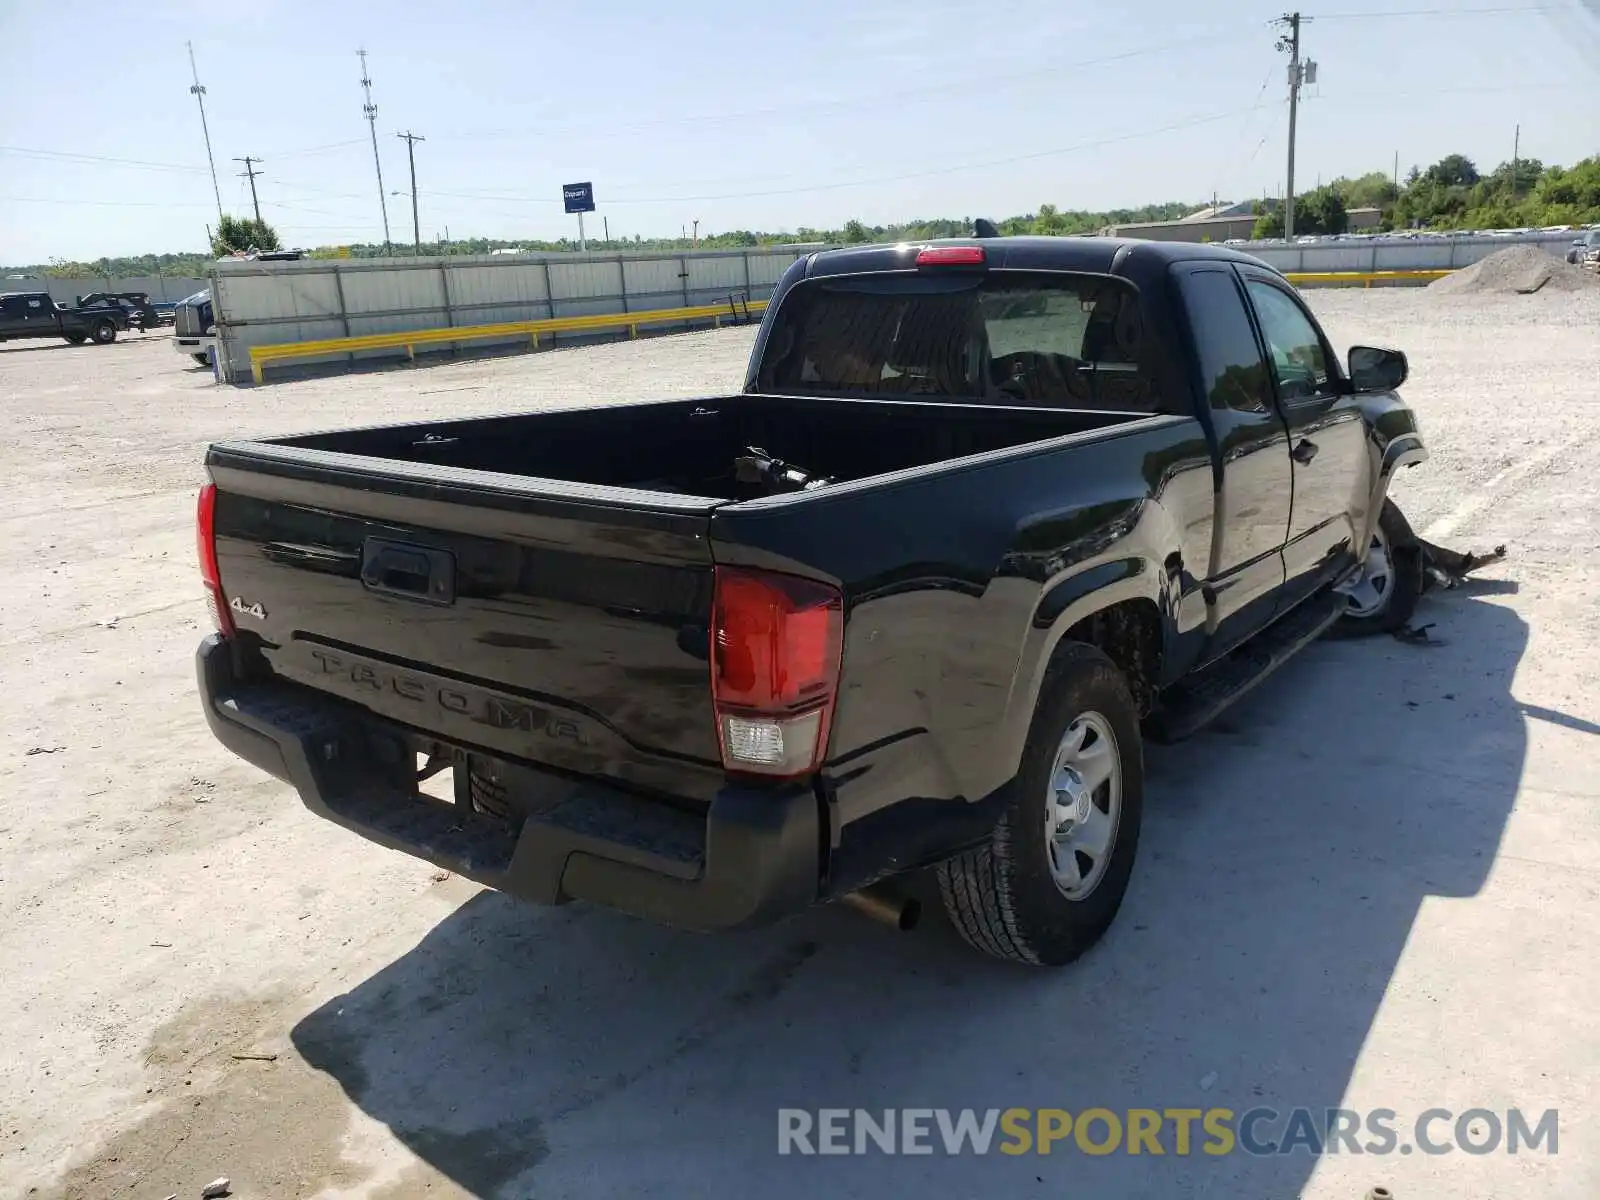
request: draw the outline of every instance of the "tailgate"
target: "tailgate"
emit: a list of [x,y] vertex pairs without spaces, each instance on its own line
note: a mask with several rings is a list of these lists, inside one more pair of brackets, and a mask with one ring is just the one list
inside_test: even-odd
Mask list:
[[714,500],[435,467],[258,443],[214,445],[207,460],[216,489],[216,543],[222,586],[243,647],[256,647],[274,674],[341,697],[449,743],[692,798],[708,799],[722,778],[706,656],[713,580],[707,529]]

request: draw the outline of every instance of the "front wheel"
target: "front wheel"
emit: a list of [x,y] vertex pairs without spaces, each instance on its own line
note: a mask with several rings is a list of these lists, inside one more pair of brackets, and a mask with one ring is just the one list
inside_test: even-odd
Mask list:
[[1055,966],[1074,961],[1100,939],[1115,918],[1132,875],[1142,815],[1143,760],[1137,707],[1124,677],[1110,660],[1094,646],[1073,643],[1059,652],[1052,666],[1006,806],[987,843],[940,864],[937,873],[943,904],[962,937],[975,948],[997,957],[1034,965]]
[[110,344],[116,340],[117,332],[115,325],[109,321],[103,320],[95,323],[90,332],[90,336],[96,344]]
[[87,335],[81,332],[65,333],[64,338],[69,344],[76,345],[80,345],[84,343]]
[[1371,537],[1362,574],[1357,581],[1344,588],[1347,599],[1346,612],[1333,627],[1332,632],[1337,637],[1355,637],[1399,631],[1409,622],[1421,597],[1425,581],[1423,557],[1415,535],[1397,505],[1386,498]]
[[191,356],[194,361],[202,366],[211,366],[210,354],[201,352],[203,353],[192,353]]

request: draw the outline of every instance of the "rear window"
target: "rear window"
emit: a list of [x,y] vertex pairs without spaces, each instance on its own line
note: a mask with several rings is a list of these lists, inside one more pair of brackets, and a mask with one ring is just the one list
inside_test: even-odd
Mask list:
[[1155,412],[1160,400],[1147,366],[1139,295],[1128,282],[1106,276],[997,272],[980,275],[874,275],[810,281],[796,286],[783,301],[758,374],[759,389],[766,392],[851,396],[895,396],[1059,407]]

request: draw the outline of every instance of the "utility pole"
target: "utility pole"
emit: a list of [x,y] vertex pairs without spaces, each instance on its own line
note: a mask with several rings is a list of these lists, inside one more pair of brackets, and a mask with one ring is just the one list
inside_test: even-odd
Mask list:
[[249,180],[256,223],[260,225],[262,221],[255,183],[256,176],[261,173],[253,168],[252,164],[263,161],[252,156],[234,157],[234,161],[239,161],[245,164],[245,171],[239,173],[241,178],[246,176]]
[[365,102],[363,108],[371,136],[385,238],[385,254],[390,253],[391,245],[390,229],[387,214],[386,201],[375,127],[377,108],[371,97],[371,80],[368,73],[366,59],[367,53],[364,48],[357,51],[362,67],[362,77],[360,81],[365,93]]
[[220,189],[217,178],[204,105],[205,88],[200,84],[191,41],[187,45],[194,83],[189,90],[196,97],[199,108],[208,159],[220,221],[223,215],[223,210],[220,198]]
[[1520,124],[1515,125],[1514,140],[1514,148],[1511,169],[1511,187],[1513,202],[1517,197],[1517,190],[1519,167],[1520,135]]
[[418,213],[418,201],[415,170],[414,143],[426,140],[423,136],[414,134],[409,131],[396,135],[407,142],[410,173],[414,229],[414,253],[420,256],[420,225]]
[[1289,94],[1289,113],[1286,182],[1284,202],[1284,238],[1292,238],[1294,229],[1294,178],[1298,103],[1301,86],[1306,82],[1314,82],[1316,66],[1313,62],[1302,62],[1300,52],[1300,31],[1303,18],[1299,12],[1294,12],[1277,19],[1274,23],[1288,27],[1288,33],[1278,39],[1277,48],[1290,54],[1288,72]]

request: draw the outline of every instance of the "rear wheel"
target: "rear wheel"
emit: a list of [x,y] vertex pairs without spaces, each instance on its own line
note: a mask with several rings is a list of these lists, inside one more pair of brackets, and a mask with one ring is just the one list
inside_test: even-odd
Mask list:
[[89,335],[96,344],[109,344],[115,341],[117,336],[117,329],[111,321],[102,320],[96,322],[92,327]]
[[1143,761],[1137,707],[1125,679],[1111,661],[1093,646],[1077,644],[1058,651],[1004,812],[986,844],[940,864],[937,872],[943,904],[966,942],[995,957],[1036,965],[1060,965],[1073,961],[1098,941],[1115,918],[1131,877],[1142,816]]
[[1425,580],[1423,558],[1415,536],[1397,505],[1386,498],[1370,540],[1362,576],[1358,581],[1346,587],[1347,610],[1331,630],[1336,637],[1352,637],[1394,632],[1404,627],[1411,618],[1421,597]]

